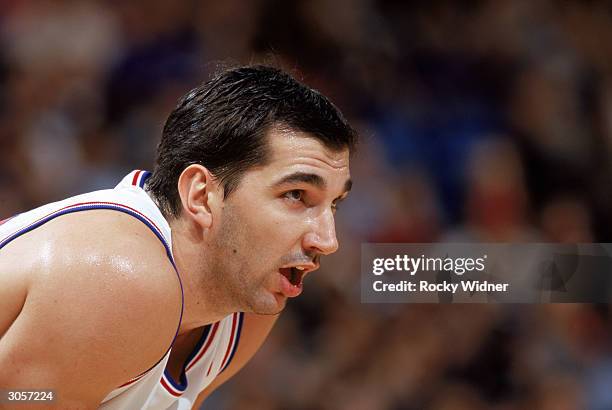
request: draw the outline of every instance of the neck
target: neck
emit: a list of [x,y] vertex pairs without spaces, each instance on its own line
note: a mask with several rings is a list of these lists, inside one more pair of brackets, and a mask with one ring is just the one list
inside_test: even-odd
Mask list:
[[178,335],[186,333],[191,330],[220,320],[235,310],[225,301],[229,300],[223,295],[223,287],[211,272],[210,266],[206,264],[202,255],[210,255],[210,249],[203,236],[179,217],[169,222],[172,233],[172,248],[176,266],[182,281],[184,297],[184,305],[183,318]]

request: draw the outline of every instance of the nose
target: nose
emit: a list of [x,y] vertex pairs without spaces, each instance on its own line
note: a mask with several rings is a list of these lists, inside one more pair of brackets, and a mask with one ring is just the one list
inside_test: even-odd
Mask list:
[[306,250],[315,252],[319,254],[328,255],[336,252],[339,246],[336,234],[334,216],[330,209],[318,216],[318,217],[311,226],[311,227],[304,237],[303,241],[303,245]]

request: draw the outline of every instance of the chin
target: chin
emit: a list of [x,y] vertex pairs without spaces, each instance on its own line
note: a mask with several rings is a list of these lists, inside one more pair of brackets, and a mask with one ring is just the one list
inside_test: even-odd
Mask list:
[[261,315],[276,315],[280,313],[284,310],[286,306],[287,298],[281,294],[277,293],[272,293],[263,298],[259,298],[259,300],[254,301],[250,306],[250,312]]

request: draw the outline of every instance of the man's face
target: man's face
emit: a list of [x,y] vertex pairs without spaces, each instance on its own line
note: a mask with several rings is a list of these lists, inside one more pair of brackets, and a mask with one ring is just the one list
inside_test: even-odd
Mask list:
[[287,297],[295,297],[302,291],[302,278],[319,266],[319,256],[334,253],[338,247],[335,229],[334,213],[338,202],[345,198],[350,188],[349,159],[348,149],[338,152],[331,151],[317,140],[301,132],[272,130],[267,137],[271,160],[264,166],[253,168],[245,173],[235,191],[226,199],[213,222],[216,226],[214,244],[215,274],[228,292],[226,296],[242,310],[262,314],[274,314],[283,310]]

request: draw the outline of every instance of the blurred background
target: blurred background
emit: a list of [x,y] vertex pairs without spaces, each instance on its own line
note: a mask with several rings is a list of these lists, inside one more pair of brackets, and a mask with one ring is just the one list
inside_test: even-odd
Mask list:
[[163,123],[179,97],[207,78],[219,63],[275,62],[333,99],[362,135],[362,144],[352,163],[354,190],[337,214],[341,251],[323,261],[323,268],[305,283],[305,295],[292,302],[255,360],[204,404],[211,409],[429,409],[433,410],[494,409],[612,409],[612,314],[608,305],[361,305],[358,273],[361,242],[434,242],[443,240],[497,242],[610,242],[612,238],[612,5],[603,1],[449,1],[323,0],[301,1],[263,0],[180,1],[3,0],[0,4],[0,218],[74,194],[112,186],[134,168],[150,169]]

